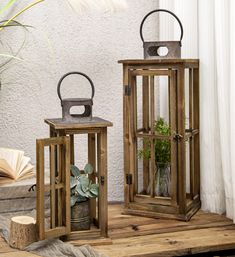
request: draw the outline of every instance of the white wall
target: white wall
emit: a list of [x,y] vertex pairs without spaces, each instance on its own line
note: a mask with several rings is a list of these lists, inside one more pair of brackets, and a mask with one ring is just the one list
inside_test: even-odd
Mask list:
[[[88,14],[80,16],[73,12],[64,0],[47,0],[47,1],[24,14],[19,20],[27,24],[33,25],[36,29],[31,29],[27,36],[26,44],[21,52],[21,56],[24,60],[6,71],[2,76],[3,87],[0,93],[0,147],[10,147],[24,150],[32,159],[35,164],[35,139],[48,137],[48,126],[42,121],[46,118],[61,117],[60,103],[57,97],[56,88],[59,79],[65,72],[76,70],[84,72],[90,76],[95,83],[96,91],[94,102],[94,115],[103,117],[113,122],[115,127],[109,129],[109,153],[108,157],[109,173],[109,200],[123,200],[123,155],[122,132],[122,66],[116,60],[128,58],[142,58],[142,45],[139,35],[139,25],[143,16],[148,12],[157,7],[157,0],[128,0],[129,8],[126,12],[114,14]],[[9,40],[14,50],[22,38],[22,30],[9,30],[0,35],[4,39]],[[84,156],[83,152],[87,152],[85,142],[81,140],[77,147],[80,156]],[[156,34],[156,26],[146,26],[148,35]],[[78,97],[81,91],[77,90],[73,83],[70,93]],[[86,87],[82,87],[82,91],[88,93]]]

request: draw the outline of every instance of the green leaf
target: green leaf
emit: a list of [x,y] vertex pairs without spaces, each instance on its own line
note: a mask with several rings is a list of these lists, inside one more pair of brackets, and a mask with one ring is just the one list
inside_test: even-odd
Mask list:
[[93,173],[93,169],[92,165],[88,163],[88,164],[85,165],[84,172],[87,174],[92,174]]
[[87,177],[84,175],[80,177],[80,181],[82,188],[82,189],[85,193],[89,188],[89,181],[88,177]]
[[70,169],[72,174],[73,174],[74,177],[78,177],[80,174],[80,170],[78,169],[79,168],[74,165],[71,165]]
[[95,197],[89,190],[88,192],[87,190],[86,195],[87,198],[91,198]]
[[81,184],[78,184],[76,187],[76,189],[77,193],[81,196],[86,197],[86,192],[83,191],[82,188]]
[[71,207],[74,206],[78,199],[78,197],[74,195],[72,195],[70,199],[70,203]]
[[98,196],[99,189],[98,191],[99,188],[99,185],[97,184],[92,184],[90,187],[90,191],[94,196]]
[[76,188],[75,187],[71,189],[71,197],[73,194],[74,196],[76,192]]
[[78,179],[74,178],[75,177],[70,176],[70,188],[71,188],[75,187],[78,183]]

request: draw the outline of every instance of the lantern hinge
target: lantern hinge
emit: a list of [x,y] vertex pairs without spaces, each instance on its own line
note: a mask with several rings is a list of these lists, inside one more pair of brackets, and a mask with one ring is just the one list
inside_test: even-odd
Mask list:
[[132,183],[132,175],[131,174],[127,174],[126,177],[126,184],[131,185]]
[[103,185],[104,185],[105,181],[105,177],[104,176],[100,176],[100,184]]
[[130,96],[131,94],[131,86],[129,85],[125,85],[125,96]]

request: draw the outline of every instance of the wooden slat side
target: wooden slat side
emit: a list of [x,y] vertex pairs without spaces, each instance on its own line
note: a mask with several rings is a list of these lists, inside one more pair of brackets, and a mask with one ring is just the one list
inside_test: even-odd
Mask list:
[[170,120],[171,140],[171,167],[170,165],[171,173],[171,195],[172,203],[173,205],[177,204],[178,199],[177,198],[177,170],[177,143],[173,138],[177,130],[177,122],[176,118],[177,114],[176,107],[176,73],[175,71],[171,71],[171,75],[169,78],[169,100]]
[[65,140],[64,145],[65,150],[64,155],[65,155],[64,166],[65,164],[64,171],[64,195],[65,193],[64,198],[65,212],[63,216],[64,220],[63,222],[66,228],[65,233],[68,234],[70,233],[71,229],[71,215],[70,196],[70,167],[71,163],[70,156],[70,151],[71,147],[70,144],[70,140],[67,136],[63,139]]
[[[191,199],[193,199],[193,197],[195,194],[195,184],[194,177],[195,179],[194,168],[194,163],[195,159],[194,152],[194,136],[192,135],[193,136],[188,139],[189,141],[189,148],[190,154],[189,152],[190,162],[190,189]],[[193,107],[194,103],[193,102],[193,69],[189,69],[189,130],[194,130],[194,123],[193,118],[194,120]]]
[[45,238],[45,220],[44,201],[44,147],[43,140],[36,140],[36,155],[37,161],[36,159],[37,165],[37,176],[36,181],[37,187],[36,185],[37,195],[37,204],[36,221],[38,229],[38,235],[40,240],[44,240]]
[[[97,170],[96,169],[96,134],[88,134],[88,161],[93,167],[94,171],[92,175],[90,175],[90,180],[94,183],[96,183],[96,175],[95,175]],[[90,199],[90,212],[91,220],[96,219],[96,199]]]
[[107,128],[104,128],[102,133],[98,134],[98,160],[99,180],[99,218],[98,216],[99,222],[99,227],[101,230],[101,236],[106,237],[108,236],[108,216],[107,195],[107,182],[108,184],[107,175]]
[[55,227],[55,218],[56,214],[55,207],[56,203],[55,194],[55,185],[56,181],[55,176],[56,178],[55,171],[55,146],[53,145],[51,146],[50,147],[50,227],[53,228]]
[[[151,143],[151,158],[150,163],[151,163],[150,182],[150,194],[153,198],[155,195],[155,185],[156,169],[155,150],[155,140],[152,138],[150,139]],[[155,134],[155,95],[154,80],[154,76],[151,76],[150,79],[150,107],[151,125],[151,134]]]
[[[142,84],[143,82],[142,89],[142,105],[143,113],[142,117],[143,129],[145,133],[148,133],[149,131],[149,121],[150,119],[149,114],[150,116],[149,109],[149,77],[145,76],[143,76]],[[149,183],[149,160],[147,159],[143,159],[143,188],[144,192],[147,192],[147,190]],[[144,140],[143,141],[143,150],[145,150],[149,147],[149,143]]]
[[131,130],[131,136],[132,134],[131,142],[133,146],[133,156],[132,154],[133,162],[133,171],[131,170],[133,178],[134,187],[133,188],[133,193],[134,195],[138,193],[138,171],[137,173],[138,168],[137,149],[137,142],[136,138],[137,128],[137,80],[136,76],[132,76],[132,92],[131,96],[132,100],[132,107],[133,113],[132,111],[133,118],[133,122]]
[[74,160],[75,162],[74,157],[74,134],[69,135],[70,137],[70,161],[73,166],[74,164]]
[[186,210],[186,173],[185,152],[185,140],[184,142],[185,136],[185,89],[184,91],[185,83],[185,78],[184,69],[180,67],[179,67],[177,71],[177,110],[178,132],[182,137],[182,139],[178,141],[178,198],[180,210],[180,214],[185,214]]
[[[194,69],[193,72],[193,112],[194,116],[193,117],[194,129],[199,129],[200,131],[200,103],[199,99],[200,95],[199,84],[199,69]],[[200,134],[198,134],[194,136],[194,179],[194,184],[195,188],[194,195],[200,195]]]
[[136,164],[136,157],[135,155],[136,151],[135,147],[136,145],[135,138],[134,123],[135,125],[134,108],[134,93],[135,77],[132,76],[132,71],[129,70],[128,75],[129,86],[131,90],[129,97],[129,114],[128,112],[129,118],[129,164],[129,168],[128,175],[132,176],[132,183],[128,183],[130,196],[130,201],[133,202],[135,192],[136,180],[135,182],[136,177],[135,172],[136,172],[135,168]]
[[127,65],[123,65],[123,131],[124,151],[124,194],[125,204],[128,204],[130,200],[130,190],[129,186],[126,182],[126,177],[129,173],[130,169],[130,156],[129,137],[129,126],[130,116],[129,118],[130,112],[130,102],[129,96],[125,94],[125,89],[129,82],[129,78],[128,67]]

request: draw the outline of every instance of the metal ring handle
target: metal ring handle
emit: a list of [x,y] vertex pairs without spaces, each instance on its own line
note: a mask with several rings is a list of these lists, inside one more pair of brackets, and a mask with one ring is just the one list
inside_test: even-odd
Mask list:
[[181,42],[183,38],[183,27],[181,22],[179,18],[172,12],[168,10],[164,9],[157,9],[155,10],[154,10],[148,13],[143,19],[140,26],[140,35],[141,39],[143,42],[144,44],[145,40],[144,42],[143,31],[143,27],[144,23],[149,16],[154,13],[159,12],[165,12],[170,14],[178,21],[181,31],[180,44],[181,46]]
[[79,72],[69,72],[62,76],[58,83],[57,89],[57,93],[59,98],[61,101],[62,103],[62,99],[60,90],[62,81],[68,76],[71,75],[75,74],[80,75],[86,78],[89,82],[91,86],[92,90],[91,100],[92,99],[93,99],[95,92],[95,90],[94,85],[92,81],[86,74]]

